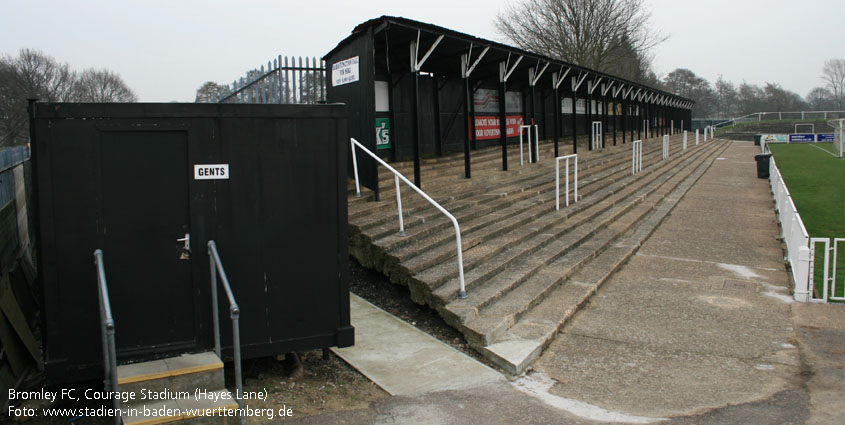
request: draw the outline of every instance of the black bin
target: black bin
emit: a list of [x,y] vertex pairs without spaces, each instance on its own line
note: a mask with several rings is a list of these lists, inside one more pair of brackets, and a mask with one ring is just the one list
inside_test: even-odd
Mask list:
[[761,142],[762,135],[760,134],[755,134],[754,137],[754,143],[756,146],[760,146]]
[[769,153],[763,153],[755,155],[755,159],[757,164],[757,177],[766,179],[769,178],[769,166],[771,154]]

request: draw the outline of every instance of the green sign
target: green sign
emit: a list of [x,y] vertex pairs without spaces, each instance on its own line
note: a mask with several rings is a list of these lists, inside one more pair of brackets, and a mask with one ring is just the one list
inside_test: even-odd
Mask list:
[[377,149],[388,149],[392,147],[391,143],[390,134],[390,118],[376,118],[376,145]]

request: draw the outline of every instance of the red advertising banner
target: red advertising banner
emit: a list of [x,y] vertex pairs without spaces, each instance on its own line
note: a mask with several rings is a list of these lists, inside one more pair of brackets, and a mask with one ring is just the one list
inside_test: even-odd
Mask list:
[[[492,116],[475,116],[475,123],[476,140],[483,140],[498,139],[500,136],[500,124],[498,116],[490,115]],[[517,137],[519,134],[519,126],[523,125],[524,119],[522,115],[508,115],[506,124],[507,137]]]

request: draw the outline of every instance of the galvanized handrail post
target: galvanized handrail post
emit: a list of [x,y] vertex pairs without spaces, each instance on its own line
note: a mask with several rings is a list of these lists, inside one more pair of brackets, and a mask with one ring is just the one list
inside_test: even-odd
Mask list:
[[[110,304],[102,250],[97,248],[94,252],[95,264],[97,269],[98,289],[99,307],[101,322],[101,332],[103,348],[104,374],[105,374],[104,387],[113,394],[117,394],[118,389],[117,378],[117,368],[115,338],[115,326]],[[116,414],[114,420],[117,425],[122,424],[121,413],[120,398],[112,396],[112,405]]]
[[[400,179],[447,217],[452,223],[455,230],[459,278],[459,283],[460,287],[458,297],[462,299],[467,298],[465,283],[463,263],[461,235],[459,224],[456,218],[427,194],[396,170],[376,155],[353,138],[349,138],[352,146],[354,175],[356,182],[356,187],[359,187],[359,181],[355,153],[356,146],[386,168],[393,173],[396,179]],[[397,196],[397,202],[399,203],[400,221],[401,219],[401,198]],[[398,195],[400,191],[396,190]]]
[[[239,408],[243,409],[244,405],[243,400],[243,387],[240,342],[239,327],[239,318],[240,310],[235,298],[214,241],[210,240],[207,245],[211,270],[213,314],[215,326],[215,350],[222,360],[220,343],[217,292],[217,279],[218,275],[229,302],[230,318],[232,322],[233,358],[235,371],[236,391],[236,398]],[[241,416],[240,423],[245,424],[246,416]]]
[[571,155],[560,156],[555,159],[556,174],[555,181],[556,179],[555,194],[555,210],[559,210],[559,166],[560,160],[565,160],[565,173],[566,177],[565,184],[565,206],[569,206],[569,159],[572,158],[574,165],[574,190],[573,203],[577,203],[578,199],[577,188],[578,188],[577,171],[577,154],[569,154]]

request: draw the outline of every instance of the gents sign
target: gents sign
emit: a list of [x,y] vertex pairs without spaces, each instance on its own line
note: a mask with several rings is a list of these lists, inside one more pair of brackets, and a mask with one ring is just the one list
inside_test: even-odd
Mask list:
[[229,179],[229,164],[194,164],[194,180],[200,180],[225,179]]
[[332,83],[334,87],[354,82],[359,81],[359,57],[357,56],[332,64]]

